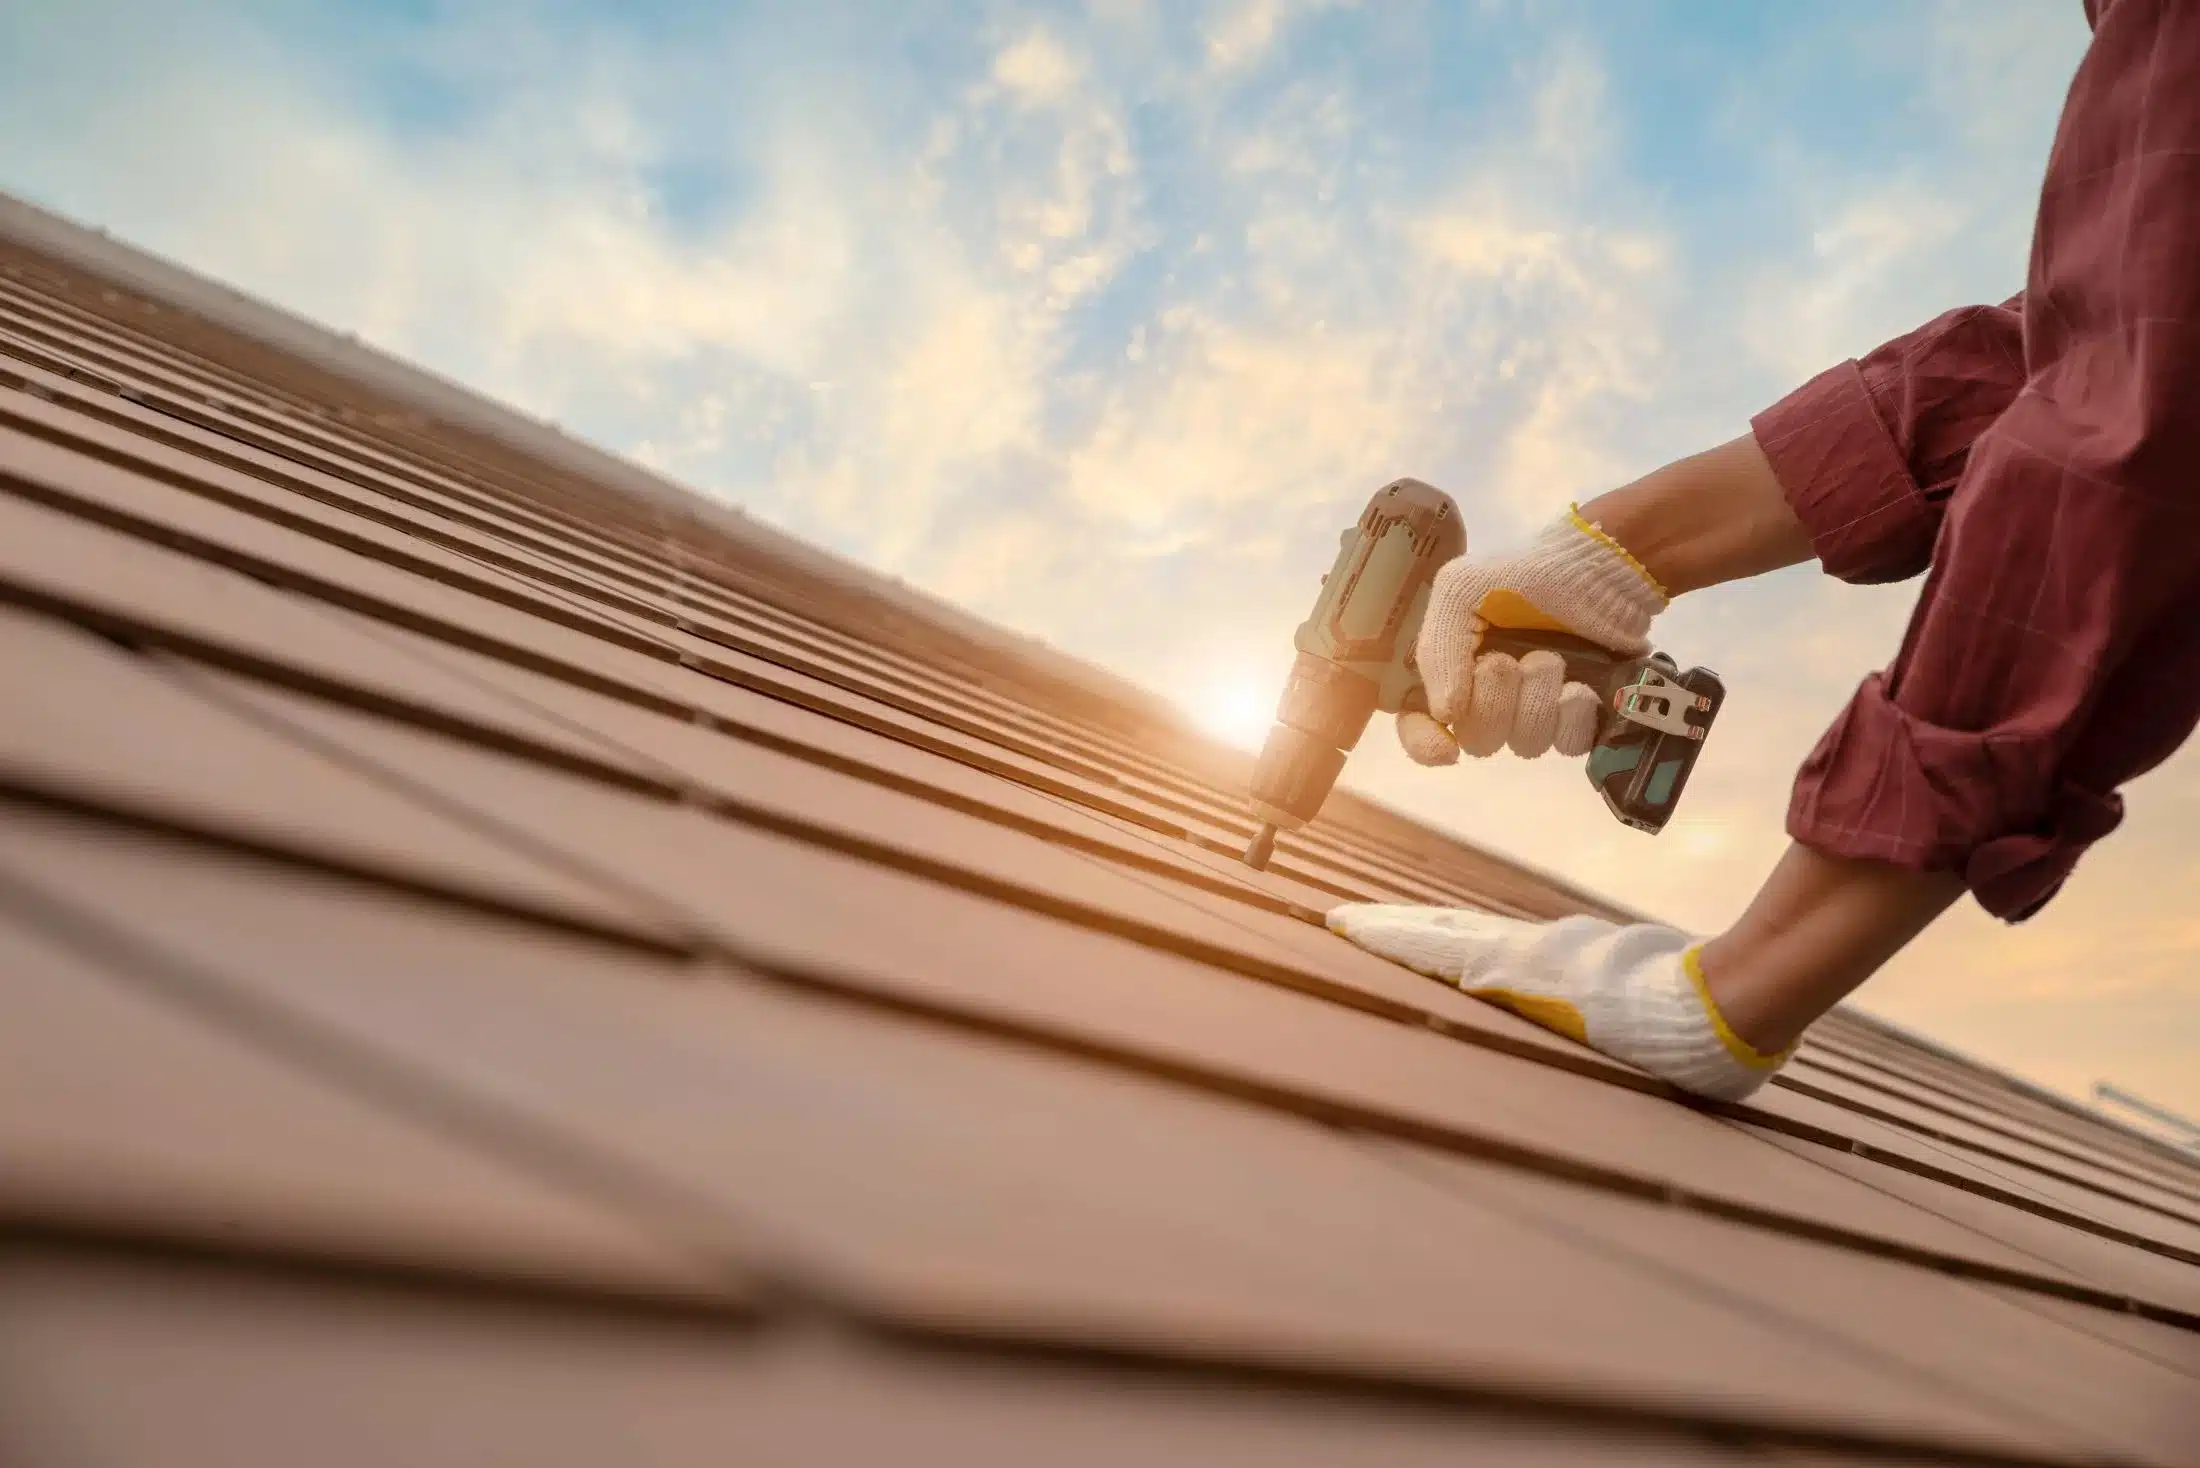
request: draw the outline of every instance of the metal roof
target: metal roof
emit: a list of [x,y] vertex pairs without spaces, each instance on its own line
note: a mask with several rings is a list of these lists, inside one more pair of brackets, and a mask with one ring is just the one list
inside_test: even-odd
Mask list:
[[1594,897],[1347,796],[1257,875],[1238,864],[1244,762],[1112,680],[808,549],[457,388],[15,203],[0,211],[0,996],[0,1448],[8,1463],[955,1462],[2200,1462],[2200,1165],[2163,1145],[1845,1010],[1750,1105],[1713,1107],[1330,937],[1318,913],[1345,896],[1452,902],[1543,916],[1600,905]]

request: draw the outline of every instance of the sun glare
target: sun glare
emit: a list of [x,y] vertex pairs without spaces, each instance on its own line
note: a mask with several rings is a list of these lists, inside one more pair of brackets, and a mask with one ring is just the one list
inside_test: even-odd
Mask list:
[[1266,737],[1273,719],[1278,688],[1265,686],[1248,676],[1213,680],[1189,701],[1189,710],[1197,723],[1209,734],[1233,746],[1256,751]]

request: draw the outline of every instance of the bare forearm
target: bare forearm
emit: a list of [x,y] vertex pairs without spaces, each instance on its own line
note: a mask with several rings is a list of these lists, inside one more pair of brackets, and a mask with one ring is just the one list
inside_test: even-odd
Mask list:
[[1639,559],[1672,596],[1798,564],[1814,556],[1808,533],[1793,512],[1765,456],[1751,435],[1747,435],[1675,462],[1582,505],[1582,513]]
[[1798,844],[1792,845],[1740,919],[1704,947],[1701,960],[1705,980],[1728,1023],[1749,1043],[1769,1053],[1791,1045],[1809,1024],[1858,987],[1964,894],[1963,878],[1950,872],[1913,872],[1880,863],[1830,855]]

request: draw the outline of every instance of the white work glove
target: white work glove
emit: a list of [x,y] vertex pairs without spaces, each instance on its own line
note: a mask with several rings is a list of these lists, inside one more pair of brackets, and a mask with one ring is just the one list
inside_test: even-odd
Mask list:
[[1429,712],[1402,712],[1395,721],[1400,741],[1411,758],[1424,765],[1449,765],[1463,751],[1481,758],[1508,746],[1519,756],[1534,758],[1551,749],[1576,758],[1592,749],[1601,718],[1601,699],[1593,689],[1563,680],[1563,659],[1543,650],[1518,659],[1502,652],[1476,656],[1484,626],[1565,630],[1630,657],[1647,651],[1649,621],[1669,603],[1665,591],[1639,562],[1599,528],[1572,509],[1546,526],[1525,550],[1502,558],[1459,557],[1438,570],[1414,655],[1428,696]]
[[1329,929],[1366,950],[1443,981],[1700,1096],[1737,1102],[1751,1095],[1785,1065],[1797,1047],[1775,1054],[1760,1053],[1735,1033],[1719,1010],[1704,979],[1697,939],[1661,924],[1618,924],[1585,915],[1542,924],[1459,909],[1348,903],[1327,913]]

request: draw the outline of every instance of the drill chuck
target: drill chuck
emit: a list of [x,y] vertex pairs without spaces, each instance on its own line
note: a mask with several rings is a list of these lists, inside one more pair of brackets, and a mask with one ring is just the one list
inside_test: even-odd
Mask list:
[[[1251,783],[1249,808],[1262,823],[1243,857],[1247,866],[1266,869],[1278,828],[1298,829],[1318,814],[1375,707],[1375,687],[1365,679],[1302,653],[1279,706],[1279,721],[1273,725],[1258,758]],[[1353,689],[1347,679],[1365,689]]]
[[1314,819],[1346,763],[1346,750],[1283,723],[1273,726],[1255,767],[1251,790],[1252,812],[1268,823],[1292,830]]
[[1303,652],[1298,653],[1278,704],[1276,733],[1289,728],[1342,752],[1354,748],[1378,706],[1381,691],[1376,683],[1350,668],[1317,655]]
[[1297,657],[1278,706],[1277,717],[1256,764],[1250,793],[1253,812],[1268,824],[1294,829],[1315,818],[1344,766],[1347,752],[1356,745],[1378,705],[1379,688],[1365,676],[1320,657],[1302,652]]

